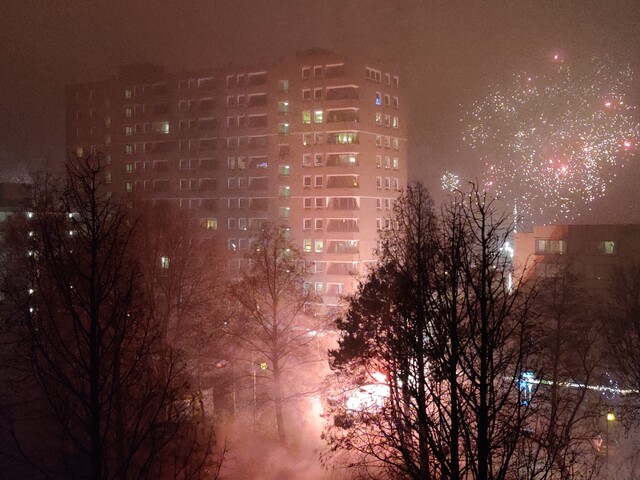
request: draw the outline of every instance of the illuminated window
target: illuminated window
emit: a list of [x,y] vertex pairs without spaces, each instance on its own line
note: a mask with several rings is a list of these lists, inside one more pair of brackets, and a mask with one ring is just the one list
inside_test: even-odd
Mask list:
[[599,252],[605,255],[614,255],[616,252],[615,246],[615,242],[611,240],[607,241],[600,241],[598,245],[598,248]]
[[125,153],[126,155],[130,155],[133,154],[133,145],[129,144],[125,145]]
[[386,156],[385,159],[385,167],[386,169],[390,169],[391,167],[391,160],[389,156]]
[[163,256],[160,259],[160,267],[164,269],[168,269],[170,264],[170,260],[169,257]]
[[312,250],[312,240],[310,239],[304,239],[303,242],[303,251],[306,252],[311,252]]
[[128,192],[132,192],[133,190],[133,182],[126,182],[125,185],[125,191]]
[[132,116],[133,111],[131,107],[125,107],[124,112],[126,118],[131,118]]
[[399,166],[399,161],[397,157],[394,157],[393,160],[393,168],[394,170],[398,170]]
[[289,123],[285,122],[280,122],[278,125],[278,133],[282,135],[286,135],[290,133]]
[[280,197],[287,198],[290,196],[290,187],[288,186],[280,186],[279,192],[280,196]]
[[305,124],[310,124],[311,122],[311,112],[310,110],[306,110],[302,112],[302,123]]
[[395,128],[399,128],[399,120],[397,116],[393,116],[392,127]]
[[156,133],[165,134],[169,134],[169,129],[170,129],[168,121],[164,121],[160,122],[154,122],[153,125],[153,129]]
[[131,163],[126,163],[125,166],[125,172],[131,174],[129,173],[133,173],[133,164]]
[[321,253],[323,250],[323,245],[324,247],[323,240],[316,240],[315,243],[314,249],[316,253]]
[[200,223],[201,227],[208,230],[217,230],[218,226],[218,223],[216,218],[201,218]]
[[535,253],[543,255],[550,254],[564,254],[566,251],[566,240],[556,240],[540,239],[536,240],[535,249]]
[[284,177],[288,177],[290,174],[290,166],[288,165],[280,165],[279,168],[279,176]]
[[133,127],[131,126],[125,126],[124,129],[124,135],[127,136],[131,136],[133,133]]
[[376,168],[381,168],[382,162],[382,156],[380,155],[376,155]]
[[124,92],[124,98],[128,99],[132,98],[132,90],[130,89],[125,89]]
[[314,117],[313,119],[314,123],[318,124],[323,122],[323,111],[321,110],[315,110],[314,113]]
[[290,207],[280,207],[279,210],[279,217],[282,218],[289,218],[290,214]]
[[289,109],[289,102],[287,101],[282,101],[278,102],[278,112],[283,113],[288,113]]
[[382,105],[382,96],[380,92],[376,92],[375,95],[375,105],[380,106]]
[[381,125],[382,123],[382,114],[380,112],[376,112],[375,121],[377,125]]

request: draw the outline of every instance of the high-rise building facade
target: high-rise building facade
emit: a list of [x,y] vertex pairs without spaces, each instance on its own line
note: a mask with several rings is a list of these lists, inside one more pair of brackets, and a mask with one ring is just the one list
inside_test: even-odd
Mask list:
[[67,144],[70,151],[94,149],[103,153],[110,168],[108,180],[115,194],[172,203],[191,210],[204,229],[215,230],[226,242],[233,262],[240,263],[251,242],[251,238],[264,222],[271,221],[290,231],[292,239],[308,256],[312,270],[309,285],[330,304],[353,289],[355,277],[366,272],[366,266],[373,258],[378,229],[384,228],[396,197],[407,181],[407,114],[401,91],[401,78],[396,68],[360,57],[345,57],[319,50],[301,53],[273,64],[261,66],[237,66],[168,74],[161,67],[146,64],[123,67],[114,78],[67,88]]

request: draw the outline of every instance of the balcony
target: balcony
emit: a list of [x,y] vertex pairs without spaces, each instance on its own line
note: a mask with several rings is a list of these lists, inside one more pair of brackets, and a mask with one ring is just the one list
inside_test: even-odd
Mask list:
[[359,188],[358,177],[355,175],[333,175],[327,177],[326,188],[347,188],[351,189],[355,188]]

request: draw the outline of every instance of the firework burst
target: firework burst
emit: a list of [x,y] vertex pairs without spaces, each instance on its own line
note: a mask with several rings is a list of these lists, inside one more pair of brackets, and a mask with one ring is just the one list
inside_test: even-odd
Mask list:
[[571,68],[560,59],[554,57],[539,74],[515,74],[511,80],[474,104],[466,116],[464,140],[470,144],[484,164],[484,177],[485,187],[516,206],[519,212],[538,223],[575,218],[596,199],[604,195],[620,170],[634,154],[640,134],[640,129],[630,97],[632,90],[633,72],[629,66],[617,67],[607,59],[595,58],[582,67]]

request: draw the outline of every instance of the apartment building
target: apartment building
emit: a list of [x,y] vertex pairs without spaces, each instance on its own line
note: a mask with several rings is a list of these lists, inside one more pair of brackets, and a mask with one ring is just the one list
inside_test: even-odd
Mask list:
[[384,228],[396,197],[407,182],[407,108],[403,101],[401,77],[396,67],[361,57],[347,57],[320,50],[303,52],[269,65],[233,65],[197,71],[166,73],[162,67],[145,63],[121,68],[116,76],[102,81],[67,88],[67,143],[69,151],[101,151],[110,167],[108,178],[114,194],[172,203],[191,210],[203,229],[215,231],[229,246],[231,262],[239,267],[251,245],[252,237],[266,220],[279,224],[308,257],[312,270],[309,284],[329,305],[353,290],[356,279],[373,259],[378,229]]
[[516,276],[540,281],[561,275],[568,272],[576,278],[590,301],[595,302],[603,300],[616,285],[616,276],[640,262],[640,225],[632,224],[618,225],[563,225],[535,226],[531,232],[518,232],[515,237],[515,246],[514,265]]

